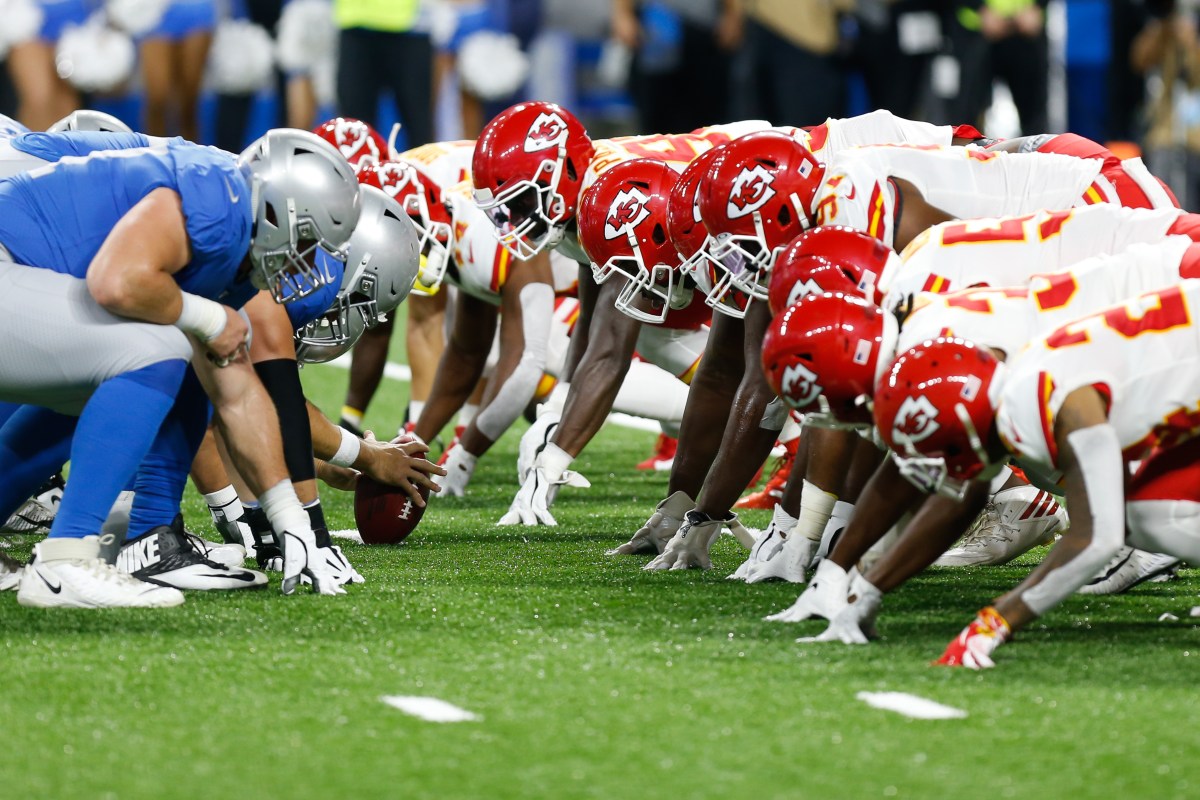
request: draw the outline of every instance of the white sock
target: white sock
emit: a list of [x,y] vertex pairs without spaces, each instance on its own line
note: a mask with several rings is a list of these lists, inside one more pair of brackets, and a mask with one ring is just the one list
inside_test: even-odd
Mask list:
[[233,521],[241,517],[245,511],[236,491],[232,484],[215,492],[205,494],[204,496],[214,523]]

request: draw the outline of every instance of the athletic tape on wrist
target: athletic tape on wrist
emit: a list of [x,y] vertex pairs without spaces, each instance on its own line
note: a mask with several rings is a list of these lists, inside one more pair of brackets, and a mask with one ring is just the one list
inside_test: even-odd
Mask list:
[[191,333],[207,344],[219,336],[227,324],[225,309],[220,303],[186,292],[182,292],[182,306],[179,318],[175,321],[174,326],[185,332]]
[[361,450],[361,440],[352,433],[343,428],[339,428],[341,438],[341,442],[335,454],[327,460],[329,464],[339,467],[350,468],[358,460]]
[[836,496],[821,489],[805,479],[802,490],[800,514],[794,532],[811,540],[819,542],[832,513],[837,500]]

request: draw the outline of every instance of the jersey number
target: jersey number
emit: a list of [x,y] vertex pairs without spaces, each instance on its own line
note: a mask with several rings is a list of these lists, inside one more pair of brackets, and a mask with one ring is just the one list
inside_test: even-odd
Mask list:
[[1051,348],[1060,348],[1084,343],[1090,340],[1088,329],[1100,319],[1109,328],[1120,335],[1131,339],[1145,333],[1158,333],[1189,325],[1190,316],[1186,301],[1179,287],[1174,287],[1166,290],[1144,294],[1121,305],[1082,318],[1060,327],[1046,338],[1046,345]]

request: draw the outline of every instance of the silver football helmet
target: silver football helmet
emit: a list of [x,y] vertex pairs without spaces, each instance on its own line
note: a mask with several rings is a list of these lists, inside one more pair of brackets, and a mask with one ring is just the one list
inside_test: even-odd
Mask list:
[[237,160],[251,187],[254,216],[250,250],[253,285],[270,291],[276,302],[287,302],[307,296],[324,285],[326,279],[314,263],[315,250],[322,248],[332,253],[343,253],[360,216],[361,202],[357,179],[350,165],[337,149],[314,134],[296,129],[273,129],[249,146]]
[[88,131],[126,133],[133,133],[132,129],[118,118],[103,112],[85,109],[75,111],[56,122],[47,129],[47,133],[55,133],[67,131]]
[[385,192],[365,184],[362,188],[362,215],[349,243],[346,270],[337,298],[325,315],[296,332],[297,358],[306,363],[321,363],[348,351],[365,328],[373,327],[398,307],[411,291],[418,273],[420,254],[417,232],[399,204]]

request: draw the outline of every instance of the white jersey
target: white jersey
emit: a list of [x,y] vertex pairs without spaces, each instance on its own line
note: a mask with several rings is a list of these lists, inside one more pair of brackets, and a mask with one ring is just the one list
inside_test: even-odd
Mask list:
[[845,225],[874,236],[890,246],[894,246],[898,193],[893,177],[913,184],[926,202],[957,219],[1028,214],[1043,208],[1063,209],[1095,201],[1084,196],[1094,185],[1104,163],[1100,160],[1046,153],[1012,154],[962,147],[875,146],[848,149],[838,153],[828,164],[825,180],[815,199],[814,214],[819,225]]
[[1097,255],[1119,253],[1135,243],[1156,242],[1186,227],[1190,216],[1177,209],[1133,209],[1106,203],[1059,211],[1040,211],[1027,215],[946,222],[929,228],[906,247],[898,260],[892,259],[879,281],[879,288],[885,295],[884,308],[893,309],[908,297],[923,291],[948,292],[975,286],[1023,286],[1033,274],[1058,271]]
[[[473,201],[472,188],[468,180],[443,192],[443,200],[451,211],[453,235],[452,256],[455,268],[448,272],[448,278],[467,294],[497,306],[501,303],[501,292],[513,268],[521,269],[521,263],[496,238],[491,220]],[[560,296],[574,294],[577,288],[578,263],[556,252],[550,253],[554,292]]]
[[429,143],[400,153],[396,159],[413,165],[442,190],[448,189],[470,179],[470,171],[475,142],[471,140]]
[[853,147],[889,144],[927,146],[950,146],[953,142],[954,128],[947,125],[939,126],[898,117],[885,109],[849,118],[828,119],[823,124],[807,130],[798,130],[792,135],[811,152],[819,163],[827,163],[840,152]]
[[1200,330],[1196,315],[1200,310],[1200,281],[1187,280],[1165,290],[1147,293],[1063,325],[1033,343],[1013,363],[1002,387],[997,416],[998,433],[1017,458],[1047,467],[1058,468],[1058,455],[1054,432],[1055,418],[1067,397],[1078,388],[1093,387],[1107,400],[1109,422],[1114,428],[1127,461],[1142,458],[1157,446],[1172,446],[1200,433]]
[[897,343],[897,352],[903,352],[926,340],[942,336],[962,337],[1004,352],[1011,360],[1030,342],[1048,334],[1064,324],[1149,291],[1165,288],[1180,283],[1182,264],[1196,262],[1199,248],[1186,237],[1169,237],[1161,243],[1135,245],[1120,254],[1097,256],[1064,271],[1030,276],[1025,286],[972,288],[943,294],[921,293],[913,298],[913,310],[903,322]]

